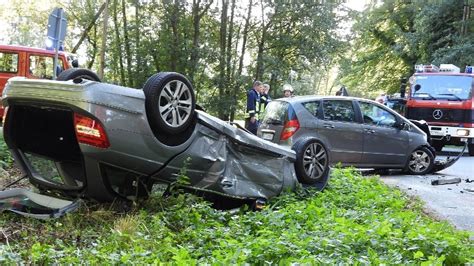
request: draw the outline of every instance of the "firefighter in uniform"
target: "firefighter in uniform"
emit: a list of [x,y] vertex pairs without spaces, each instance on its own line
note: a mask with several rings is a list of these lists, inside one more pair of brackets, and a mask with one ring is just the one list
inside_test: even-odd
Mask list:
[[252,89],[249,90],[247,94],[247,117],[245,120],[245,128],[255,135],[257,134],[258,124],[258,118],[260,103],[260,95],[263,91],[263,83],[259,81],[254,81]]
[[289,84],[285,84],[284,83],[282,91],[283,90],[284,97],[291,98],[289,97],[293,97],[293,93],[294,91],[293,87]]

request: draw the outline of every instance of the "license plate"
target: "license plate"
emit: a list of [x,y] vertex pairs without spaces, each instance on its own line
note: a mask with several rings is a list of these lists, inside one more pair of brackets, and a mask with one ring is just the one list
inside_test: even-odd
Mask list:
[[273,140],[273,138],[274,134],[272,133],[264,133],[263,132],[262,137],[264,140],[269,140],[269,141]]

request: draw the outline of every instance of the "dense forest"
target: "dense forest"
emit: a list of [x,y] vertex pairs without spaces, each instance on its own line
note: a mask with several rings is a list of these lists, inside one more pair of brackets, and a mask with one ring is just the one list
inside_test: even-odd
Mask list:
[[65,46],[67,51],[84,55],[81,65],[103,74],[105,81],[131,87],[140,88],[149,76],[158,71],[175,71],[185,74],[194,84],[199,103],[208,111],[226,120],[242,117],[246,91],[254,79],[258,79],[270,84],[272,97],[280,97],[282,84],[291,83],[297,95],[314,94],[332,94],[344,84],[354,96],[372,97],[379,92],[397,93],[401,78],[411,75],[415,63],[454,63],[463,69],[465,65],[474,64],[474,27],[471,16],[471,3],[467,0],[439,1],[369,1],[364,11],[351,10],[341,1],[205,0],[114,0],[94,1],[90,0],[44,1],[11,0],[0,12],[0,20],[9,22],[6,43],[43,47],[48,15],[55,6],[63,7],[68,17],[68,33]]

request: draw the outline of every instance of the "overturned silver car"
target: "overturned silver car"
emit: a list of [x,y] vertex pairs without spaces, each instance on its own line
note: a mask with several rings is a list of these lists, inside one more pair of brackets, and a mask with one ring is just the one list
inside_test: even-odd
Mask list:
[[265,200],[277,195],[286,189],[293,189],[297,184],[294,168],[295,153],[291,150],[263,140],[196,109],[193,87],[185,77],[177,73],[159,73],[149,78],[142,90],[129,88],[93,81],[85,69],[69,70],[62,81],[28,80],[20,77],[10,79],[3,94],[3,104],[8,108],[4,123],[4,138],[21,169],[27,174],[31,182],[41,190],[53,190],[72,197],[86,197],[101,201],[109,201],[119,198],[134,199],[146,196],[154,183],[173,183],[184,173],[189,179],[185,186],[194,190],[245,200]]

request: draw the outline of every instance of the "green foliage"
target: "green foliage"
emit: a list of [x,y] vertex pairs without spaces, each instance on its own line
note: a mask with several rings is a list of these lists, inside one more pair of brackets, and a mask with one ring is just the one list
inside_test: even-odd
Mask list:
[[[354,94],[367,97],[373,97],[380,92],[394,93],[399,91],[400,83],[400,78],[410,76],[414,71],[414,64],[431,64],[452,63],[462,68],[466,65],[474,64],[473,48],[474,26],[473,17],[463,22],[463,9],[465,1],[457,0],[455,1],[432,1],[428,2],[414,1],[386,1],[379,6],[370,8],[360,13],[356,18],[357,23],[352,27],[356,34],[351,51],[345,59],[341,60],[341,70],[339,78]],[[464,22],[466,31],[460,31]]]
[[13,163],[13,159],[9,150],[8,147],[4,141],[3,137],[3,133],[0,133],[0,167],[4,169],[7,168],[11,167]]
[[81,263],[92,264],[157,264],[170,262],[174,264],[256,264],[273,263],[290,264],[294,263],[315,264],[421,264],[425,265],[440,264],[455,265],[474,261],[474,244],[467,233],[458,231],[445,222],[436,222],[423,214],[419,203],[410,199],[399,191],[387,187],[374,177],[363,177],[351,170],[334,170],[329,188],[322,193],[311,190],[303,190],[284,194],[272,200],[267,208],[259,212],[240,211],[236,213],[212,209],[209,204],[190,194],[176,194],[165,199],[154,196],[145,205],[125,215],[107,209],[90,207],[57,220],[43,222],[23,218],[9,214],[1,214],[0,226],[5,234],[10,235],[8,248],[0,246],[0,260],[4,263],[61,264]]

